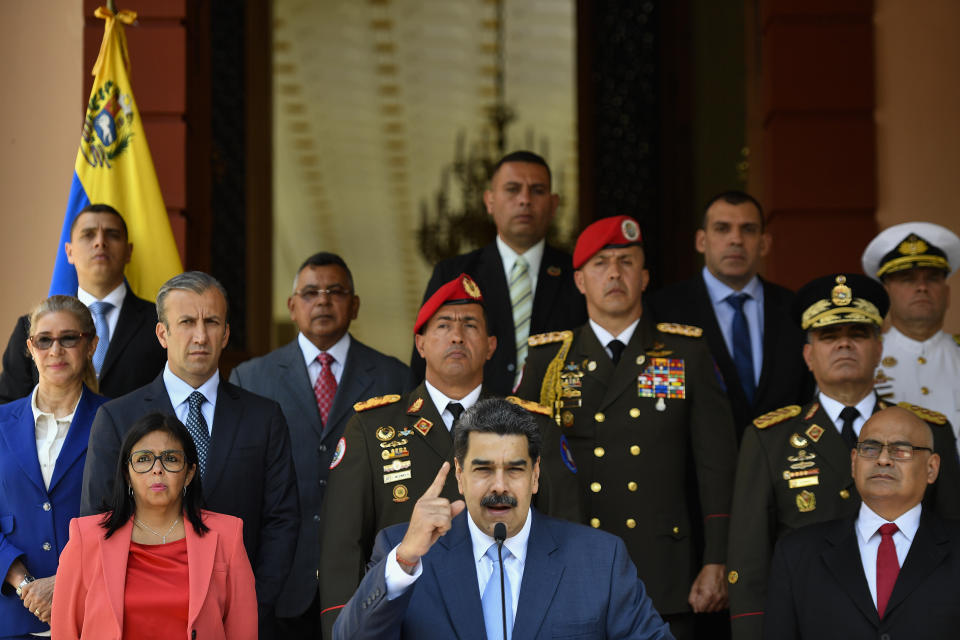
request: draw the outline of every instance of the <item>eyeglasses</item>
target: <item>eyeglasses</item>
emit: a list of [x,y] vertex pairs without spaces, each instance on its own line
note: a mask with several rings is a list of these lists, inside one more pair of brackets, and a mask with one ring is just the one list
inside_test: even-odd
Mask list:
[[151,451],[143,450],[132,453],[128,460],[134,471],[138,473],[147,473],[153,469],[157,460],[159,460],[163,468],[168,472],[175,473],[183,470],[185,465],[185,452],[181,450],[170,450],[162,451],[159,455],[155,454]]
[[322,295],[326,295],[328,298],[336,300],[343,300],[352,294],[352,291],[338,285],[326,289],[311,287],[307,287],[294,293],[308,303],[313,303]]
[[68,333],[55,337],[43,334],[32,336],[29,339],[36,349],[43,351],[52,348],[54,344],[58,342],[62,348],[67,349],[76,347],[83,338],[91,337],[95,334],[87,333]]
[[906,443],[883,443],[872,440],[868,440],[863,442],[858,442],[856,446],[858,455],[866,459],[875,459],[879,457],[883,449],[886,448],[890,458],[896,460],[908,460],[913,459],[914,451],[923,450],[933,453],[933,449],[929,447],[919,447]]

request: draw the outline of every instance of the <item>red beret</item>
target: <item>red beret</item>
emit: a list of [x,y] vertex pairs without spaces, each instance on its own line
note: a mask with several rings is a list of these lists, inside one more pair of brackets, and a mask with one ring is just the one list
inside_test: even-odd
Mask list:
[[470,303],[483,304],[483,299],[479,288],[475,282],[469,275],[463,273],[437,289],[421,307],[416,319],[414,327],[414,333],[419,333],[421,328],[427,323],[440,307],[450,304],[465,304]]
[[641,244],[641,234],[639,225],[636,220],[628,216],[623,215],[612,217],[604,218],[589,225],[580,235],[576,244],[573,256],[573,268],[578,269],[599,251],[607,247],[618,248]]

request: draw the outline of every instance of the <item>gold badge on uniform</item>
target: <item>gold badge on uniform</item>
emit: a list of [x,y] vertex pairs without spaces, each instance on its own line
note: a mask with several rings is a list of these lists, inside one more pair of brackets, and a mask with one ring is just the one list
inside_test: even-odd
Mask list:
[[403,470],[411,467],[412,462],[409,460],[395,460],[389,464],[383,465],[383,469],[384,473]]
[[814,403],[810,408],[806,415],[804,416],[804,420],[810,421],[819,409],[819,403]]
[[813,424],[804,432],[809,438],[817,443],[822,436],[825,430],[817,424]]
[[816,499],[814,493],[805,489],[803,491],[796,495],[796,504],[799,511],[805,513],[814,511],[816,507]]
[[561,275],[562,271],[560,267],[552,265],[547,268],[547,274],[552,277],[556,277]]
[[399,435],[402,437],[406,437],[410,436],[414,433],[411,429],[407,428],[404,428],[399,431]]
[[412,476],[412,470],[407,470],[390,473],[385,473],[383,476],[383,480],[384,484],[395,482],[402,480],[410,479]]
[[791,462],[790,469],[798,470],[807,469],[814,466],[815,463],[811,461],[816,458],[816,454],[810,453],[803,449],[798,449],[795,456],[788,456],[787,459]]
[[465,275],[462,279],[462,284],[464,289],[469,296],[474,299],[481,299],[481,293],[478,286],[476,284],[470,277]]
[[561,422],[563,426],[567,427],[571,427],[574,423],[574,416],[572,412],[564,410],[561,414]]
[[383,460],[389,460],[409,456],[409,450],[405,447],[398,447],[393,449],[386,449],[382,451],[381,456]]
[[395,429],[391,426],[382,426],[376,430],[376,438],[382,442],[386,442],[392,440],[396,434]]
[[895,357],[891,356],[887,356],[882,359],[881,363],[883,366],[890,367],[896,366],[898,362]]
[[421,435],[426,436],[429,432],[433,425],[431,421],[421,417],[413,426]]
[[819,469],[815,468],[795,471],[783,471],[783,478],[788,481],[788,485],[790,489],[800,488],[810,486],[815,486],[819,484]]
[[424,400],[420,396],[407,408],[407,414],[415,414],[420,410],[423,405]]
[[393,501],[397,503],[401,503],[406,501],[409,499],[408,494],[408,490],[406,486],[402,484],[399,484],[394,487],[392,491],[393,497]]
[[796,433],[793,433],[790,437],[789,442],[794,448],[801,449],[805,447],[809,444],[808,440]]
[[831,291],[831,300],[835,306],[841,307],[850,305],[853,302],[852,291],[849,286],[846,285],[846,277],[843,275],[838,275],[835,280],[837,284]]
[[636,357],[636,364],[639,365],[643,365],[645,361],[645,354],[641,354]]
[[597,367],[597,363],[592,360],[587,363],[587,368],[590,372],[595,371]]
[[403,446],[409,443],[406,438],[401,438],[401,439],[389,441],[390,442],[381,442],[380,444],[381,448],[387,449],[399,447]]

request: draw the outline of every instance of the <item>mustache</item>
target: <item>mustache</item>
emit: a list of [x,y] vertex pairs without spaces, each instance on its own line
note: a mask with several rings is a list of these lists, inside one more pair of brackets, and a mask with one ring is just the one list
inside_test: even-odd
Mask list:
[[513,507],[517,507],[517,499],[514,497],[507,494],[490,494],[485,496],[481,499],[480,504],[483,507],[504,506]]

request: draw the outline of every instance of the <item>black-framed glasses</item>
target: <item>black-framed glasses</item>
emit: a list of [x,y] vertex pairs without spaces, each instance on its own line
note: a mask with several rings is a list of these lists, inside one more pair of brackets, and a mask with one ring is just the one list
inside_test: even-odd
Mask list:
[[183,470],[185,466],[185,452],[181,450],[168,450],[155,454],[151,451],[145,450],[133,452],[129,458],[129,462],[134,471],[138,473],[146,473],[152,470],[157,460],[159,460],[163,468],[168,472],[175,473]]
[[338,300],[342,300],[353,294],[352,290],[337,285],[328,288],[306,287],[294,293],[308,303],[314,303],[322,294],[331,299]]
[[80,333],[66,333],[56,337],[44,334],[33,335],[29,338],[34,347],[39,350],[44,351],[52,348],[54,344],[58,342],[62,348],[67,349],[76,347],[82,339],[91,337],[95,334],[78,332]]
[[923,450],[933,453],[933,449],[929,447],[922,447],[914,446],[908,443],[882,443],[878,441],[870,440],[858,442],[856,446],[859,456],[868,459],[875,459],[879,457],[883,449],[886,448],[890,458],[896,460],[908,460],[913,459],[914,451]]

